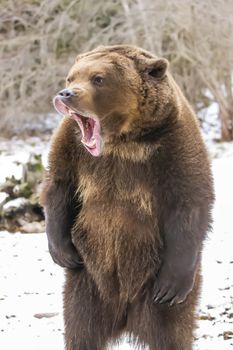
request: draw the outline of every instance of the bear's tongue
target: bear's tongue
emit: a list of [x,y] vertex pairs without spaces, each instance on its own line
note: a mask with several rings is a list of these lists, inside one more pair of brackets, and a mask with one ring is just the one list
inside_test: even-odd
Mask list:
[[100,156],[102,149],[102,139],[100,133],[100,124],[98,118],[89,116],[85,116],[73,110],[69,107],[61,100],[60,96],[56,96],[54,99],[54,105],[56,109],[60,114],[64,115],[68,115],[77,122],[80,128],[82,135],[81,141],[87,150],[94,156]]
[[71,117],[75,120],[76,120],[80,128],[82,134],[82,138],[81,141],[87,150],[94,156],[99,156],[101,152],[101,145],[100,128],[98,120],[91,117],[85,117],[76,113],[72,112]]

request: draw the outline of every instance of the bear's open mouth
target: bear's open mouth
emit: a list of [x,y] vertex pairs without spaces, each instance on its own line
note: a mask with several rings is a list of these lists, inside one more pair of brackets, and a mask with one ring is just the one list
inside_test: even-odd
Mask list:
[[78,124],[82,133],[82,137],[81,141],[87,150],[94,156],[100,156],[102,149],[102,139],[100,133],[100,124],[98,118],[95,116],[90,116],[89,114],[78,111],[69,106],[65,104],[60,96],[55,96],[53,101],[55,109],[62,115],[68,115],[75,120]]

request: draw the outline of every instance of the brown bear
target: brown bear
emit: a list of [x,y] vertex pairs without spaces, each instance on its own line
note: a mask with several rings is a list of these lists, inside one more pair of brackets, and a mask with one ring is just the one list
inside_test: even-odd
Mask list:
[[56,263],[66,268],[66,280],[64,292],[65,341],[67,350],[92,350],[105,349],[108,343],[127,333],[135,343],[153,350],[191,350],[195,323],[195,308],[198,301],[201,281],[200,264],[203,243],[211,223],[211,209],[214,198],[211,171],[206,149],[203,143],[196,118],[190,106],[169,72],[167,60],[156,56],[140,48],[125,45],[101,47],[79,56],[68,74],[66,86],[54,99],[55,107],[64,117],[53,137],[49,158],[49,165],[42,192],[42,201],[45,208],[46,226],[50,253]]

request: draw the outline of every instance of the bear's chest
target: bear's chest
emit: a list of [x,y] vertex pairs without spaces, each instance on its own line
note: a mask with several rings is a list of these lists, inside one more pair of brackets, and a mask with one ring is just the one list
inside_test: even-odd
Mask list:
[[156,198],[156,187],[155,176],[153,176],[153,171],[150,164],[128,162],[119,160],[114,162],[113,161],[96,163],[89,168],[84,166],[85,167],[80,168],[79,175],[78,194],[82,201],[83,208],[90,206],[95,207],[97,212],[100,207],[104,206],[104,211],[113,210],[119,208],[125,209],[130,208],[136,212],[148,215],[151,215],[152,213]]
[[[130,163],[104,163],[91,168],[83,166],[80,170],[78,193],[83,205],[77,220],[76,230],[73,232],[75,244],[81,255],[89,271],[102,291],[107,289],[110,294],[110,290],[119,288],[125,291],[128,287],[133,290],[139,288],[147,276],[145,272],[155,271],[158,264],[156,258],[160,243],[156,214],[156,185],[153,178],[150,166],[143,164],[137,165]],[[141,258],[146,251],[146,256],[142,267]],[[131,254],[135,263],[127,261]],[[137,275],[137,281],[132,280]],[[114,285],[118,283],[118,288]]]

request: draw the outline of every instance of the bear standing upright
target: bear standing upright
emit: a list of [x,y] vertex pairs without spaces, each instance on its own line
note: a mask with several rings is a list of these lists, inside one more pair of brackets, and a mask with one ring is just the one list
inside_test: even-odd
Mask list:
[[129,334],[134,342],[153,350],[191,350],[195,320],[195,309],[198,299],[201,281],[200,265],[203,242],[211,223],[211,209],[214,198],[212,179],[208,157],[194,113],[169,72],[167,59],[159,58],[140,48],[125,45],[101,47],[79,56],[67,76],[67,86],[54,99],[55,107],[64,117],[53,137],[49,158],[49,164],[44,183],[41,199],[45,208],[46,226],[50,252],[55,262],[66,268],[66,280],[64,294],[65,339],[67,350],[104,350],[109,341],[114,341],[125,332]]

